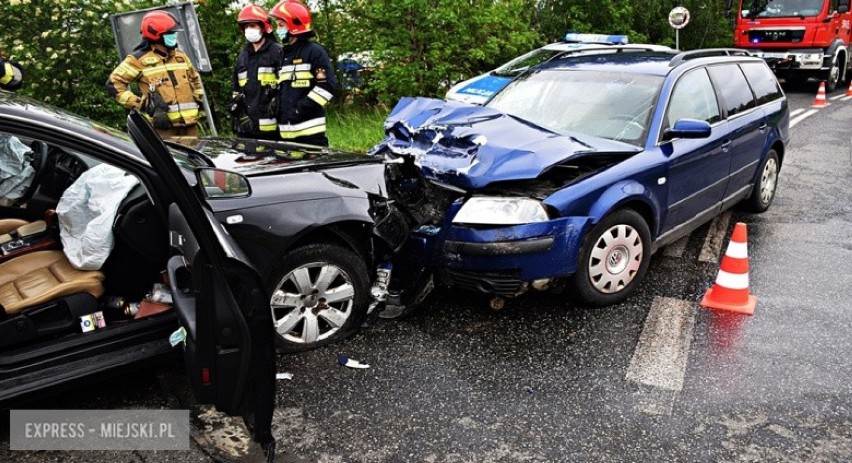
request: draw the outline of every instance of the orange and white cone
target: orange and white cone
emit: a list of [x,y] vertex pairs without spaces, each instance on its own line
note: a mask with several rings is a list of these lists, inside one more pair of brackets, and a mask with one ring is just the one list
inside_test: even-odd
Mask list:
[[750,315],[754,314],[757,298],[749,293],[747,238],[746,223],[741,222],[736,224],[725,254],[721,262],[721,266],[714,285],[708,290],[700,303],[703,307]]
[[811,107],[820,108],[825,107],[828,105],[826,97],[825,82],[821,81],[817,94],[813,103]]
[[852,79],[850,79],[850,83],[846,93],[845,96],[852,96]]

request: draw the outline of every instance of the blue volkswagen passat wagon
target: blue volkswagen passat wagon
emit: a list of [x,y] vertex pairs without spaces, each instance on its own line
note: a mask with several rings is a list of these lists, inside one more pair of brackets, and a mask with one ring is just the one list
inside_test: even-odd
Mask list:
[[530,288],[563,290],[588,305],[609,305],[623,300],[635,290],[647,272],[650,256],[660,247],[679,239],[738,203],[755,212],[765,211],[772,202],[789,138],[789,112],[787,98],[766,63],[741,50],[719,49],[684,52],[651,52],[612,46],[605,51],[550,61],[521,74],[482,107],[427,98],[405,98],[399,102],[385,122],[386,138],[370,152],[395,162],[388,173],[395,203],[406,210],[413,229],[403,253],[444,284],[498,296],[517,296]]

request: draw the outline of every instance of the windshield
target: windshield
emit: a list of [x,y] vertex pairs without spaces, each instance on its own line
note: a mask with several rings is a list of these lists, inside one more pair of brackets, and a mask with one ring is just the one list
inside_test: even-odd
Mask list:
[[540,48],[520,56],[510,61],[496,69],[492,74],[503,77],[513,77],[530,67],[540,64],[559,54],[564,53],[562,50],[553,50]]
[[742,18],[760,18],[783,17],[814,17],[820,14],[823,8],[824,0],[743,0],[740,13]]
[[490,100],[486,106],[528,121],[563,135],[579,133],[643,146],[652,111],[663,81],[662,77],[611,71],[585,71],[548,69],[532,73],[514,81]]

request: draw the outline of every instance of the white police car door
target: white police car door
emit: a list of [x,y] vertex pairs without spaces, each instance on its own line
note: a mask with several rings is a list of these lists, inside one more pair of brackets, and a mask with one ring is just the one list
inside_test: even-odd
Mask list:
[[257,307],[268,311],[260,276],[245,258],[242,252],[195,193],[158,135],[139,113],[133,112],[128,117],[128,129],[136,144],[173,195],[174,202],[168,206],[170,242],[176,253],[168,262],[168,272],[175,308],[186,334],[184,351],[187,370],[196,399],[199,403],[214,404],[218,410],[232,414],[240,414],[248,374],[251,340],[245,314]]

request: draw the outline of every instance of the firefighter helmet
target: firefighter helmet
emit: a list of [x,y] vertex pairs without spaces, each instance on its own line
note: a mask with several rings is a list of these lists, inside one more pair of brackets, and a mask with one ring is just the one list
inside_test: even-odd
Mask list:
[[160,10],[155,10],[145,14],[141,22],[141,33],[144,38],[155,42],[161,40],[162,36],[168,33],[179,31],[179,23],[174,15],[166,11]]
[[298,36],[304,34],[312,33],[311,24],[311,16],[309,11],[306,6],[299,1],[295,0],[283,0],[274,6],[270,13],[275,18],[284,21],[289,34],[293,36]]
[[258,23],[262,25],[264,32],[268,34],[272,32],[272,27],[269,15],[262,7],[255,5],[249,5],[242,9],[238,17],[237,24]]

